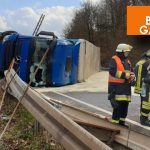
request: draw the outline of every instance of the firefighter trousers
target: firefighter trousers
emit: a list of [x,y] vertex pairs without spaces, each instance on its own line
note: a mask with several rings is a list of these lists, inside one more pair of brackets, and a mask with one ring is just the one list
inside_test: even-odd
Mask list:
[[125,120],[127,116],[129,103],[128,101],[117,101],[118,105],[118,107],[113,109],[112,117],[112,121],[113,123],[124,124],[125,122]]
[[[144,97],[141,96],[141,105],[140,110],[141,116],[144,116],[148,118],[150,111],[150,97],[149,99],[150,95],[148,98]],[[149,94],[150,94],[150,93],[149,92]]]

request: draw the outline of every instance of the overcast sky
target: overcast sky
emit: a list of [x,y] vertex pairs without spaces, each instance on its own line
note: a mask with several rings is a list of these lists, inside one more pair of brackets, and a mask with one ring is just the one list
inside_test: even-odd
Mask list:
[[[2,32],[8,30],[14,30],[22,34],[31,35],[42,13],[45,14],[45,18],[40,29],[40,30],[51,31],[55,33],[59,38],[65,25],[72,19],[74,10],[79,8],[82,1],[86,1],[84,0],[0,0],[0,32]],[[92,0],[93,3],[102,0]]]

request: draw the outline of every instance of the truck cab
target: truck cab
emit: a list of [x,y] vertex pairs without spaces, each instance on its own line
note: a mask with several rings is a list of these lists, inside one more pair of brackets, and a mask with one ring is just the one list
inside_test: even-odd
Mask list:
[[[53,34],[55,33],[42,31],[36,36],[33,36],[21,35],[17,33],[12,33],[5,38],[0,44],[0,55],[4,58],[0,60],[0,71],[3,73],[8,68],[10,64],[12,59],[15,58],[16,62],[14,67],[18,74],[22,80],[28,83],[31,79],[32,81],[32,86],[60,86],[68,84],[72,84],[77,82],[77,69],[78,53],[79,53],[77,49],[76,40],[66,39],[59,39]],[[37,73],[34,77],[34,73],[40,62],[42,58],[42,57],[47,49],[49,49],[49,51],[45,59],[39,68]]]

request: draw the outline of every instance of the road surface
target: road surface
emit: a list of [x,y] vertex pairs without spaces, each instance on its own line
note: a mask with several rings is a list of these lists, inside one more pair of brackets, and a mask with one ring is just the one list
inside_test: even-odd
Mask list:
[[[105,92],[93,92],[95,93],[91,92],[70,92],[66,93],[63,93],[69,96],[77,99],[82,101],[93,105],[104,109],[112,112],[112,109],[110,104],[108,100],[107,99],[107,93]],[[128,118],[135,121],[139,122],[140,108],[140,100],[139,96],[132,96],[132,101],[129,106]],[[55,93],[51,92],[41,92],[47,96],[52,98],[55,99],[59,100],[64,101],[67,99],[69,100],[69,98],[63,97]]]

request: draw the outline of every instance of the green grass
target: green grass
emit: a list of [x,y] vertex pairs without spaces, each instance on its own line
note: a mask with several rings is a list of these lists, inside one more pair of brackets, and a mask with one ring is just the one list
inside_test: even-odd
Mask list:
[[[0,142],[0,150],[64,150],[64,148],[54,140],[54,138],[50,135],[41,127],[40,126],[40,130],[37,132],[35,132],[35,128],[34,126],[35,120],[33,116],[22,106],[20,105],[14,117],[11,122],[7,131],[4,135],[3,139]],[[6,116],[10,116],[14,109],[17,103],[17,99],[16,101],[12,96],[7,95],[5,101],[2,111]],[[0,124],[0,132],[2,132],[7,122],[6,120],[2,120]]]

